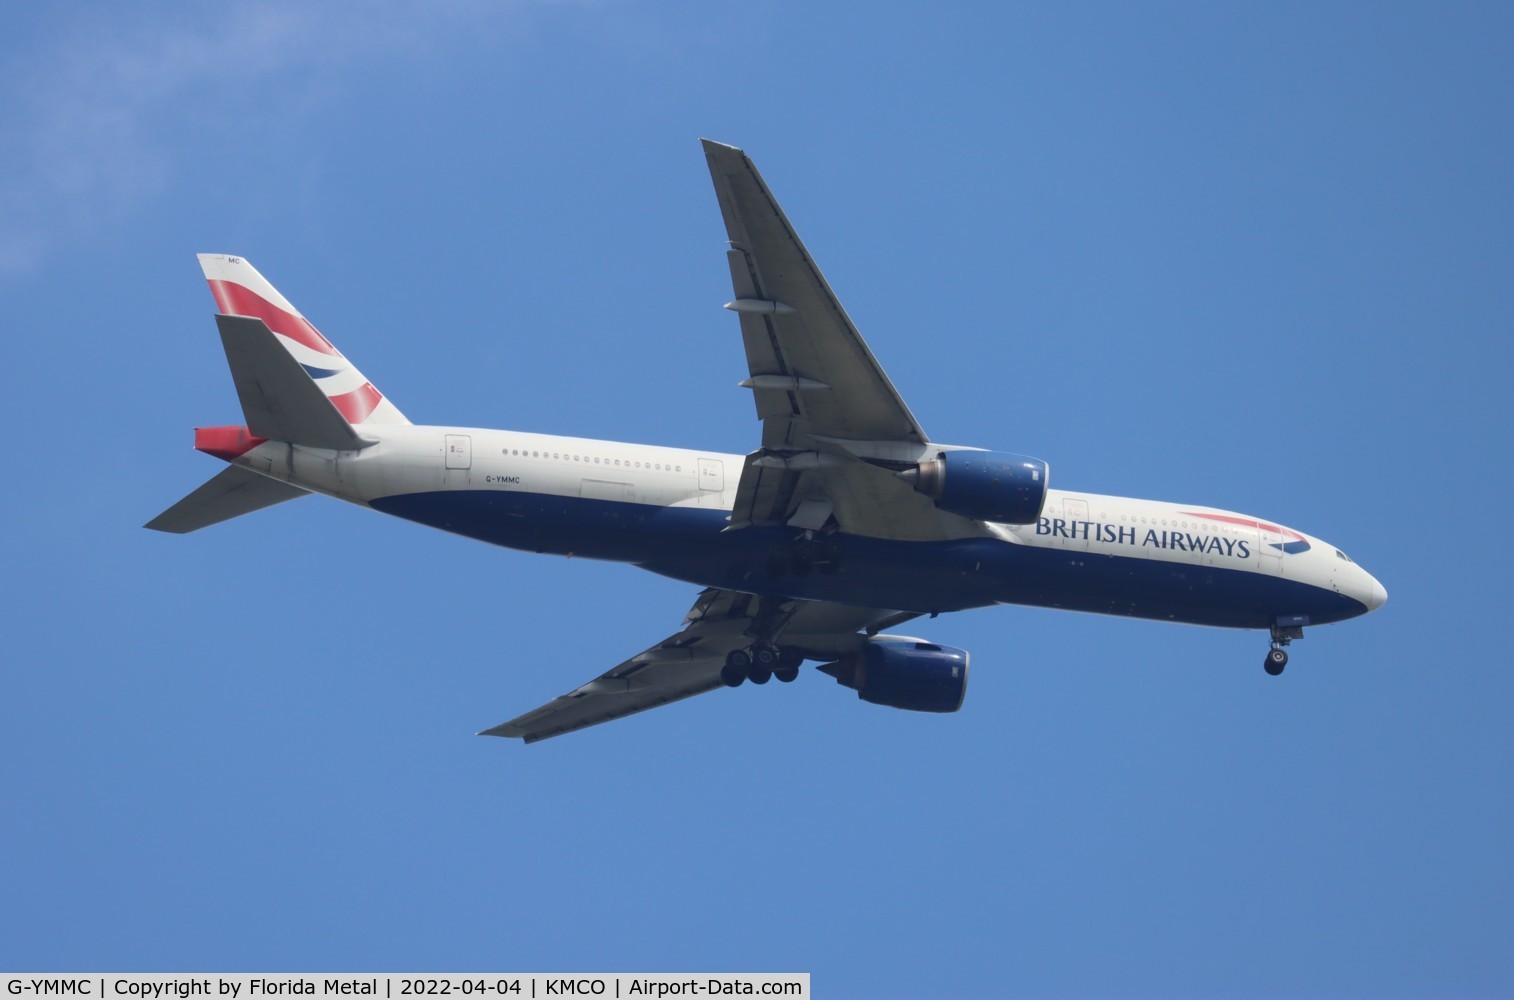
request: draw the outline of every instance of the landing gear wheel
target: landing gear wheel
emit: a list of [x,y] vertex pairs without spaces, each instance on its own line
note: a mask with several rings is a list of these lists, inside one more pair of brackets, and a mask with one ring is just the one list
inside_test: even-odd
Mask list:
[[739,687],[747,677],[752,662],[751,657],[745,650],[736,650],[727,654],[726,661],[721,671],[721,680],[728,687]]
[[804,661],[804,657],[796,652],[784,650],[778,653],[777,663],[773,672],[775,677],[781,682],[790,683],[797,679],[801,667]]
[[766,684],[773,675],[774,668],[779,665],[780,655],[776,648],[766,645],[757,645],[751,651],[751,664],[748,668],[747,673],[748,679],[755,684]]
[[1287,651],[1280,647],[1270,649],[1264,662],[1264,669],[1269,675],[1278,676],[1284,671],[1289,659]]

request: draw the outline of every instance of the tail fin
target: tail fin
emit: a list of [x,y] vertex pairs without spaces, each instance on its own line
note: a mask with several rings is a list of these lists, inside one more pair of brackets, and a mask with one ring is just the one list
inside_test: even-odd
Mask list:
[[240,257],[218,254],[199,254],[199,260],[220,312],[227,315],[260,319],[275,336],[279,345],[288,353],[342,416],[360,434],[364,425],[403,425],[411,422],[286,299],[250,264]]

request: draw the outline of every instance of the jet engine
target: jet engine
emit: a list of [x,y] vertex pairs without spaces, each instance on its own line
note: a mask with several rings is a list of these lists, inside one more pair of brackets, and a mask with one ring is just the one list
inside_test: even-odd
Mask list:
[[1048,486],[1049,470],[1045,462],[1018,454],[963,450],[941,452],[933,458],[899,474],[917,490],[932,498],[940,509],[970,518],[1008,524],[1030,524],[1040,517]]
[[970,655],[963,650],[915,639],[895,636],[877,636],[869,639],[861,649],[836,662],[820,665],[818,669],[835,678],[842,685],[857,691],[860,699],[876,704],[914,711],[948,713],[957,711],[964,701]]

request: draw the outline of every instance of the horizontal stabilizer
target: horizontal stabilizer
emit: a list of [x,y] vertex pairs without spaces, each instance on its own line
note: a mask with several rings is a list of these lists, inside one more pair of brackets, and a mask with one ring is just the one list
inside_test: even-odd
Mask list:
[[248,429],[257,437],[312,447],[339,450],[363,449],[374,442],[360,437],[299,362],[289,354],[263,320],[253,317],[217,315],[216,320]]
[[309,492],[237,466],[231,465],[147,524],[146,528],[171,533],[186,533],[305,495]]

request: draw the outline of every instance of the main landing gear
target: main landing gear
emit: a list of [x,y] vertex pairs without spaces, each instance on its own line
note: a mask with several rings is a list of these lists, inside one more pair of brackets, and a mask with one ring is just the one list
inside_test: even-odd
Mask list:
[[735,650],[728,654],[721,672],[721,680],[728,687],[737,687],[748,680],[755,684],[765,684],[775,676],[780,682],[788,683],[796,680],[804,657],[796,653],[765,644],[758,644],[746,649]]
[[1286,626],[1276,625],[1271,628],[1271,646],[1264,661],[1264,668],[1267,674],[1274,676],[1281,675],[1290,660],[1286,647],[1293,639],[1301,639],[1303,635],[1303,626],[1293,625]]

